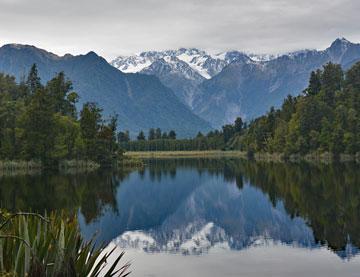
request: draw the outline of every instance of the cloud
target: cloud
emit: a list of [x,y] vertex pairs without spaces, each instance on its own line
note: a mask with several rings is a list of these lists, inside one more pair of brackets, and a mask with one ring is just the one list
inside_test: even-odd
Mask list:
[[183,47],[199,47],[213,52],[234,49],[257,53],[276,53],[306,48],[325,48],[334,38],[343,36],[353,41],[360,41],[358,13],[360,9],[360,1],[356,0],[304,0],[300,1],[290,0],[185,0],[178,1],[162,0],[35,0],[0,0],[0,44],[13,42],[33,44],[47,49],[59,54],[70,53],[78,54],[93,50],[109,59],[119,54],[126,54],[144,50],[165,49]]

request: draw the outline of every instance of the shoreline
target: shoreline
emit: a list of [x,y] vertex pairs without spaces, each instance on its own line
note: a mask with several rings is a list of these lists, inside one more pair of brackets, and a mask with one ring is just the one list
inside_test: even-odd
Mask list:
[[304,155],[291,155],[287,157],[282,153],[255,153],[250,155],[246,152],[233,150],[229,151],[215,150],[207,150],[203,151],[135,151],[125,152],[125,156],[132,158],[143,159],[148,159],[152,158],[156,159],[189,158],[237,158],[249,160],[272,162],[308,162],[313,163],[320,162],[318,163],[351,162],[360,163],[360,154],[341,154],[337,157],[330,153],[312,153]]

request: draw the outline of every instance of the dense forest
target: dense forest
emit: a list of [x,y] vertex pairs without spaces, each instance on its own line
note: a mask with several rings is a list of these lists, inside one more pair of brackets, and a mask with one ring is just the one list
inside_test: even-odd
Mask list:
[[273,152],[289,154],[306,154],[316,152],[329,152],[335,154],[343,153],[354,154],[360,151],[360,62],[344,73],[340,65],[328,63],[322,69],[311,73],[308,87],[303,91],[302,95],[295,97],[288,96],[279,110],[273,108],[265,115],[254,120],[243,134],[236,136],[232,142],[234,147],[257,152]]
[[147,140],[141,131],[136,140],[131,141],[128,136],[124,139],[123,134],[119,138],[120,144],[125,150],[134,151],[167,151],[190,150],[240,150],[252,153],[256,152],[281,153],[288,155],[296,154],[303,155],[311,153],[323,153],[328,152],[336,155],[341,153],[354,154],[360,151],[360,63],[356,64],[345,73],[339,64],[327,63],[323,68],[311,73],[308,87],[297,97],[288,96],[280,109],[271,108],[267,114],[249,122],[244,122],[239,116],[233,124],[227,124],[220,130],[212,131],[205,135],[200,133],[193,139],[169,139],[166,133],[163,137],[159,129],[155,132],[160,132],[160,136],[150,136],[153,131],[149,130],[149,137]]
[[42,84],[38,74],[36,65],[33,65],[27,77],[17,83],[14,77],[0,74],[0,160],[32,160],[39,161],[44,166],[53,166],[64,160],[91,160],[103,165],[111,164],[118,154],[118,149],[116,141],[116,131],[117,121],[116,116],[112,116],[108,120],[104,120],[101,114],[102,110],[94,103],[85,103],[79,115],[75,106],[79,99],[78,95],[72,91],[72,83],[65,76],[63,72],[59,73],[45,85]]

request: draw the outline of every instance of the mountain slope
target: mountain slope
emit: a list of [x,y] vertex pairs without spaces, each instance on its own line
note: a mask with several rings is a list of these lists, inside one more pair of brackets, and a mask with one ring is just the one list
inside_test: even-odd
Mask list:
[[119,115],[119,128],[128,129],[134,134],[140,130],[147,130],[153,127],[159,127],[166,131],[173,129],[181,136],[190,136],[196,134],[199,130],[208,131],[211,127],[206,121],[193,114],[189,108],[180,102],[172,90],[164,86],[156,77],[143,74],[125,74],[108,64],[106,60],[91,52],[85,55],[74,56],[68,55],[61,57],[32,46],[20,45],[6,45],[0,48],[0,71],[16,76],[18,80],[26,75],[31,65],[36,62],[43,82],[48,81],[56,72],[64,71],[67,77],[73,81],[74,89],[81,96],[79,106],[86,101],[96,102],[103,108],[106,115],[115,113]]
[[360,60],[360,44],[354,44],[344,39],[336,39],[330,47],[323,51],[309,50],[300,51],[281,56],[264,62],[254,62],[247,63],[235,61],[223,69],[220,73],[210,80],[206,80],[199,86],[198,91],[194,100],[193,109],[199,116],[206,119],[212,123],[214,127],[219,127],[225,123],[232,122],[237,116],[241,116],[245,119],[251,119],[263,114],[272,106],[279,107],[284,99],[288,94],[297,95],[305,88],[308,82],[308,77],[311,71],[320,68],[327,62],[339,63],[346,69],[356,62]]

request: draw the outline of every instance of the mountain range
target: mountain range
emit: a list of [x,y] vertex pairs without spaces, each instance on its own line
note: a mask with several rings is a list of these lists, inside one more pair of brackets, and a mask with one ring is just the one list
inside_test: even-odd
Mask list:
[[164,131],[175,130],[180,138],[193,136],[199,131],[205,133],[214,128],[218,128],[240,116],[247,121],[263,114],[272,106],[279,107],[288,94],[299,95],[306,86],[311,71],[320,68],[327,62],[339,63],[346,69],[360,60],[360,44],[352,43],[344,38],[336,39],[326,50],[303,50],[281,55],[259,55],[249,54],[239,51],[231,51],[213,54],[194,48],[181,48],[177,50],[150,51],[128,56],[119,56],[110,63],[93,52],[83,55],[74,56],[69,54],[59,56],[44,50],[28,45],[10,44],[0,47],[0,72],[13,75],[19,80],[26,75],[32,64],[36,63],[43,83],[49,80],[57,73],[63,71],[73,83],[74,89],[80,96],[79,109],[84,102],[97,102],[104,111],[105,117],[116,113],[119,118],[119,130],[129,130],[133,137],[141,130],[160,127]]
[[171,89],[163,85],[156,76],[137,73],[133,74],[123,73],[112,66],[103,58],[92,52],[85,55],[74,56],[69,54],[61,57],[33,46],[13,44],[9,44],[0,48],[0,72],[13,75],[19,80],[27,74],[32,64],[36,63],[42,81],[47,82],[57,73],[63,71],[72,82],[74,89],[80,96],[79,108],[86,102],[97,102],[104,112],[105,116],[118,114],[119,129],[128,130],[134,136],[141,130],[146,131],[150,128],[161,127],[163,131],[175,130],[180,137],[194,136],[199,130],[205,132],[211,129],[210,124],[196,115],[184,104],[178,98]]
[[336,39],[326,50],[303,50],[281,55],[258,55],[248,54],[238,51],[232,51],[212,55],[204,51],[193,48],[189,49],[181,48],[177,50],[143,52],[137,55],[129,56],[120,56],[110,63],[123,72],[139,72],[156,76],[168,87],[172,89],[181,101],[187,105],[194,113],[210,122],[212,126],[216,128],[233,121],[238,115],[246,120],[250,120],[265,113],[271,106],[278,107],[282,104],[283,99],[289,94],[294,95],[300,94],[307,85],[309,76],[311,71],[320,68],[327,62],[339,63],[346,69],[360,60],[360,44],[355,44],[343,38]]

